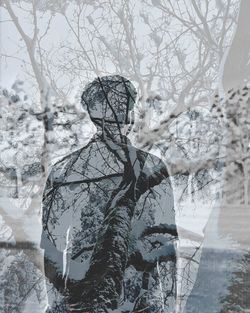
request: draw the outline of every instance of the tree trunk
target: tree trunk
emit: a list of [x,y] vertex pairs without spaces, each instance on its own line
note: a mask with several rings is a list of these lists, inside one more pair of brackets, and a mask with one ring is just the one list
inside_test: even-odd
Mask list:
[[72,312],[78,312],[79,308],[83,312],[107,312],[107,309],[114,309],[118,307],[119,298],[122,290],[122,283],[124,272],[126,268],[128,257],[128,250],[131,226],[131,221],[133,217],[137,199],[133,199],[133,192],[135,185],[135,181],[126,184],[122,183],[113,194],[107,206],[102,229],[100,232],[91,260],[91,265],[84,279],[71,290],[69,297],[69,303]]
[[166,168],[157,169],[157,171],[149,174],[143,171],[143,166],[145,162],[145,153],[138,151],[136,163],[139,160],[140,173],[136,175],[135,162],[129,160],[124,169],[124,176],[122,181],[118,187],[113,193],[106,206],[105,214],[102,228],[98,236],[97,240],[90,263],[90,267],[84,279],[70,289],[68,300],[71,312],[95,312],[101,313],[118,307],[119,300],[122,290],[122,282],[128,259],[128,251],[131,228],[131,223],[137,202],[142,194],[150,188],[161,183],[162,180],[168,176]]

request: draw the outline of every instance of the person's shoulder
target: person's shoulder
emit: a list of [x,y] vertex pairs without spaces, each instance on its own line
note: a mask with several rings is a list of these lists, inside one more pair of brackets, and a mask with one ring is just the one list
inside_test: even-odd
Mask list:
[[166,163],[161,158],[156,155],[149,152],[145,152],[147,156],[146,161],[146,165],[150,167],[160,166],[161,167],[166,167]]
[[139,149],[134,147],[135,149],[143,154],[145,159],[144,170],[145,171],[149,174],[147,175],[159,173],[158,174],[158,175],[162,175],[167,178],[169,177],[169,171],[167,165],[162,158],[161,158],[156,155],[144,150]]
[[165,164],[161,158],[154,154],[150,153],[148,153],[148,157],[150,161],[155,163],[158,164],[156,163],[161,163]]
[[65,176],[65,172],[70,170],[70,169],[77,160],[78,159],[84,155],[89,153],[89,150],[92,145],[95,144],[96,140],[95,139],[91,139],[88,143],[79,149],[76,150],[60,159],[55,163],[53,165],[51,169],[50,173],[48,177],[48,181],[59,181],[61,177]]

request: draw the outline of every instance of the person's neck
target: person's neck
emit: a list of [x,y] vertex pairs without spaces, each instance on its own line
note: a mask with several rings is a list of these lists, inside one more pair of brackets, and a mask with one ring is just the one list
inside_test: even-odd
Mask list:
[[109,126],[105,125],[103,128],[99,127],[97,127],[97,130],[96,135],[103,141],[109,143],[107,142],[112,142],[118,144],[118,145],[125,144],[125,145],[130,144],[130,141],[127,136],[125,136],[119,128],[113,126]]

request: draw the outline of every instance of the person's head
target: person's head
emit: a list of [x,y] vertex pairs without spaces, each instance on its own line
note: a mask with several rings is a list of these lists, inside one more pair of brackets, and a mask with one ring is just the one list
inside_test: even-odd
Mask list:
[[87,85],[82,94],[81,102],[84,108],[88,111],[90,118],[96,126],[103,126],[103,125],[116,127],[116,126],[120,127],[124,124],[128,124],[130,121],[129,115],[129,111],[133,109],[136,97],[136,90],[130,81],[119,75],[112,76],[105,76],[96,78],[95,80]]

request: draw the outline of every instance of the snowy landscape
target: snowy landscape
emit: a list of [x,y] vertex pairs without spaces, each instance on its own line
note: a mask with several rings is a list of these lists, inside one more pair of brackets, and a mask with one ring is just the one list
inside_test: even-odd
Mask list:
[[250,312],[249,292],[250,288],[249,262],[250,258],[250,126],[249,59],[250,45],[249,20],[250,4],[248,0],[173,0],[86,0],[82,1],[32,0],[2,0],[0,4],[1,15],[0,138],[0,311],[6,313],[52,313],[83,312],[136,313],[241,313]]

